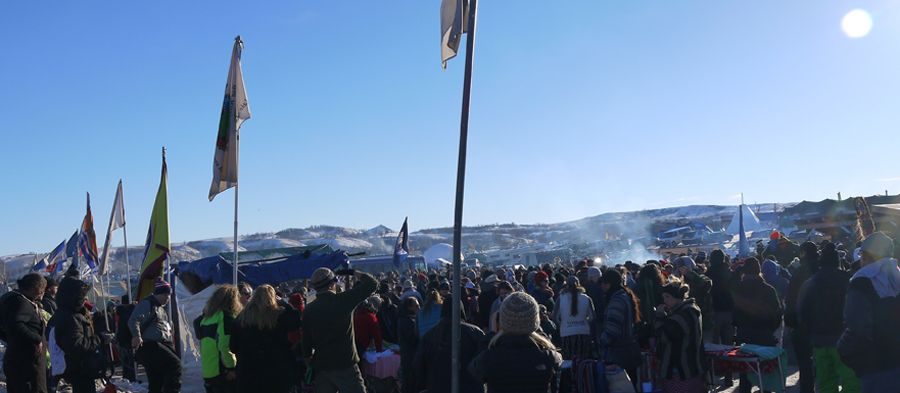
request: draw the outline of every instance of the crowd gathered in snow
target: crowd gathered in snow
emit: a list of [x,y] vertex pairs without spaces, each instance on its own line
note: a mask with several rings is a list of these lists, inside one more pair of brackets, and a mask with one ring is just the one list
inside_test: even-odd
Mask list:
[[[829,242],[796,244],[779,237],[777,231],[768,245],[762,245],[747,258],[732,258],[721,250],[680,255],[611,267],[594,260],[571,261],[527,267],[466,269],[461,278],[459,392],[558,392],[564,379],[573,391],[595,391],[584,383],[603,384],[607,391],[633,391],[638,384],[638,368],[654,353],[662,392],[704,392],[710,389],[704,343],[777,347],[789,337],[800,367],[800,392],[846,392],[899,392],[900,383],[900,277],[893,240],[878,231],[851,248]],[[361,372],[360,364],[368,348],[380,352],[392,342],[400,358],[398,386],[402,392],[449,392],[451,388],[452,275],[446,270],[389,271],[375,276],[360,271],[319,268],[303,286],[219,286],[208,300],[201,316],[192,322],[201,350],[202,382],[209,393],[287,392],[314,387],[316,392],[364,392],[377,390]],[[46,392],[61,379],[75,393],[96,392],[95,380],[104,378],[110,366],[121,365],[124,378],[135,381],[134,358],[144,368],[150,393],[181,391],[183,366],[177,355],[166,305],[173,293],[170,284],[158,279],[151,295],[137,302],[109,303],[104,311],[87,303],[90,286],[73,271],[59,281],[33,273],[18,279],[17,289],[0,298],[0,337],[8,344],[2,364],[9,392]],[[581,378],[581,371],[599,366],[605,371],[601,379]],[[740,392],[750,392],[751,384],[746,374],[739,374]],[[723,375],[725,385],[733,383],[733,375]],[[573,361],[563,372],[564,359]],[[307,305],[307,294],[316,296]]]

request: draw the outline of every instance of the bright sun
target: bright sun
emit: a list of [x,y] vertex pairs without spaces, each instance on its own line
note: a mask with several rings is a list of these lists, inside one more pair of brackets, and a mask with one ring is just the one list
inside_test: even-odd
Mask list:
[[867,12],[861,9],[857,9],[850,12],[843,17],[841,24],[842,29],[848,37],[855,38],[863,37],[868,34],[872,26],[872,22],[871,18]]

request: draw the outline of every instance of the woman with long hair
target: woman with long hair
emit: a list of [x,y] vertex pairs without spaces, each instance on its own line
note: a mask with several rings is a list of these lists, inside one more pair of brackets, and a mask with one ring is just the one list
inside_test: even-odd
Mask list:
[[195,326],[195,332],[201,344],[201,354],[202,374],[208,393],[220,393],[237,392],[237,387],[234,382],[235,378],[236,357],[231,348],[231,336],[233,332],[234,319],[242,309],[238,288],[231,285],[223,285],[218,288],[208,300],[203,310],[201,319]]
[[634,344],[635,324],[641,321],[639,306],[639,302],[633,292],[624,285],[624,277],[619,269],[610,268],[600,279],[607,305],[605,312],[605,324],[597,339],[598,346],[600,353],[600,360],[608,364],[616,364],[626,371],[633,383],[636,381],[638,363],[640,359],[640,348]]
[[662,290],[663,302],[656,307],[655,323],[658,340],[657,352],[660,360],[660,368],[663,375],[662,387],[664,392],[702,393],[706,391],[703,376],[706,366],[703,347],[701,320],[701,311],[695,300],[689,297],[689,287],[681,282],[676,280],[664,286]]
[[557,323],[562,341],[562,355],[564,359],[570,360],[578,357],[586,359],[595,357],[592,345],[590,323],[594,318],[594,307],[591,299],[586,295],[576,276],[570,276],[566,282],[566,286],[561,293],[558,300],[558,306],[554,311],[553,320]]
[[639,328],[637,333],[641,344],[648,347],[652,347],[651,342],[651,337],[655,342],[655,332],[654,321],[656,312],[655,305],[662,304],[663,300],[662,295],[663,288],[666,283],[666,279],[656,261],[649,261],[639,270],[635,284],[634,291],[640,305],[640,311],[643,329]]
[[291,347],[287,334],[300,328],[301,322],[299,312],[283,300],[279,301],[276,297],[275,290],[269,285],[262,285],[254,291],[252,297],[235,319],[234,330],[231,340],[231,349],[237,356],[237,372],[238,390],[244,392],[288,392],[292,386],[296,357]]
[[424,336],[428,331],[437,324],[441,317],[441,310],[443,302],[443,298],[437,290],[430,290],[427,295],[418,313],[419,333],[420,338]]
[[479,381],[487,384],[488,392],[523,392],[546,393],[550,391],[551,384],[562,365],[562,357],[548,338],[537,332],[539,328],[539,306],[533,297],[522,292],[516,292],[507,297],[501,306],[500,331],[490,341],[487,349],[477,356],[468,366],[468,372]]

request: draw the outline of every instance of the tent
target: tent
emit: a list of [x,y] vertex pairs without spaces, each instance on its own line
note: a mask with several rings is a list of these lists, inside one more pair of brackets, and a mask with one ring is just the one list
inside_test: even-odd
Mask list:
[[[274,285],[285,282],[310,278],[318,267],[326,267],[330,269],[347,268],[349,260],[348,256],[343,250],[325,254],[310,254],[306,253],[296,254],[277,261],[254,263],[241,263],[238,267],[238,281],[245,282],[255,286],[266,284]],[[226,284],[233,283],[233,265],[218,255],[190,262],[182,262],[178,264],[179,274],[193,275],[204,287],[213,284]],[[201,290],[195,285],[193,289]]]
[[[743,217],[744,231],[747,232],[762,230],[763,228],[759,220],[752,210],[750,209],[748,205],[743,205]],[[725,231],[725,233],[734,235],[739,234],[740,214],[736,213]]]

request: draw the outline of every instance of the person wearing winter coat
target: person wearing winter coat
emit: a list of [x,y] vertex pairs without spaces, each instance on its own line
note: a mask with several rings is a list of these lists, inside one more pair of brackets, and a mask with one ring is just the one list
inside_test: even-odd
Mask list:
[[427,294],[420,310],[418,314],[418,318],[420,338],[424,336],[427,332],[439,322],[441,318],[441,311],[444,300],[438,291],[434,290],[430,290]]
[[409,297],[404,299],[398,311],[398,342],[401,357],[400,366],[402,393],[414,393],[418,392],[415,388],[416,385],[413,361],[420,341],[417,314],[420,308],[417,297]]
[[[59,286],[57,296],[58,310],[50,320],[48,325],[57,345],[64,355],[65,370],[61,375],[64,380],[72,385],[73,393],[96,393],[95,379],[102,370],[92,368],[97,366],[96,362],[100,356],[99,351],[104,344],[108,344],[112,339],[112,334],[107,332],[105,336],[95,334],[85,304],[92,285],[72,277],[68,277],[63,279]],[[60,365],[58,360],[54,360],[54,368]]]
[[236,355],[236,364],[235,368],[238,392],[262,392],[285,393],[290,391],[294,380],[292,374],[295,369],[296,358],[287,335],[301,327],[300,313],[285,301],[278,301],[273,287],[269,285],[262,285],[255,290],[250,300],[235,318],[229,342],[231,351]]
[[698,307],[702,310],[703,318],[703,329],[704,341],[711,342],[712,340],[714,324],[714,311],[710,294],[712,286],[712,280],[705,275],[701,267],[698,267],[692,258],[685,256],[675,260],[675,276],[682,279],[685,284],[689,286],[690,292]]
[[[732,294],[734,301],[733,321],[737,331],[737,344],[751,344],[765,346],[776,346],[775,332],[782,322],[782,306],[774,288],[765,282],[761,276],[760,262],[754,257],[749,257],[744,261],[741,280],[734,283]],[[749,393],[751,389],[751,384],[746,374],[740,374],[740,393]]]
[[689,287],[680,282],[676,281],[664,286],[662,291],[663,303],[657,306],[654,322],[657,339],[657,351],[660,361],[660,368],[663,375],[662,387],[664,392],[702,393],[706,391],[704,387],[704,373],[706,366],[702,336],[701,311],[693,298],[689,298]]
[[787,288],[785,299],[784,323],[787,328],[791,328],[791,342],[798,361],[800,376],[799,382],[800,388],[800,393],[813,393],[815,388],[815,378],[813,360],[813,350],[809,333],[798,325],[797,308],[800,291],[803,285],[818,269],[818,248],[815,243],[808,241],[800,245],[800,262],[801,266],[794,270]]
[[[377,281],[370,274],[350,269],[334,272],[326,268],[318,268],[309,281],[317,292],[317,299],[308,304],[304,312],[303,321],[302,355],[308,367],[312,367],[315,373],[315,384],[317,392],[365,393],[364,381],[357,365],[359,361],[354,334],[353,318],[356,308],[377,290]],[[335,293],[336,281],[335,274],[356,276],[360,283],[348,291]]]
[[570,360],[579,357],[583,359],[595,358],[594,349],[591,333],[591,323],[594,318],[594,307],[590,297],[584,294],[584,290],[580,285],[577,277],[572,276],[567,279],[567,285],[558,298],[559,306],[554,311],[552,318],[559,328],[560,336],[562,340],[562,355],[564,359]]
[[894,248],[892,239],[880,232],[875,232],[864,240],[861,249],[860,270],[852,277],[848,286],[844,310],[845,329],[837,343],[837,349],[845,363],[853,369],[861,378],[861,392],[900,392],[900,304],[900,271],[897,260],[893,258]]
[[[449,393],[451,389],[451,338],[452,306],[453,302],[448,300],[442,304],[440,322],[421,338],[413,363],[415,368],[417,391],[425,390],[429,393]],[[483,393],[484,385],[467,372],[467,366],[478,353],[479,345],[484,337],[483,331],[476,326],[463,322],[466,315],[460,315],[459,389],[459,393]]]
[[709,268],[706,275],[712,280],[712,287],[710,291],[714,312],[714,328],[712,336],[712,342],[717,344],[734,345],[734,327],[732,317],[734,304],[731,292],[732,284],[732,272],[730,267],[726,260],[725,253],[720,249],[716,249],[709,253]]
[[58,284],[57,280],[51,277],[45,277],[47,284],[41,302],[44,311],[48,312],[52,316],[58,308],[55,299],[56,294],[58,291]]
[[236,356],[231,348],[231,338],[234,332],[234,319],[242,310],[238,289],[231,285],[223,285],[218,288],[208,300],[195,326],[195,333],[200,341],[202,373],[204,384],[208,393],[232,393],[237,392],[236,375]]
[[837,393],[840,385],[846,393],[858,393],[860,389],[860,381],[853,371],[843,363],[837,350],[837,342],[844,329],[843,313],[848,285],[852,274],[841,268],[838,252],[834,249],[826,247],[819,259],[819,271],[805,283],[801,290],[798,307],[798,322],[801,328],[810,333],[816,369],[816,377],[819,387],[819,393]]
[[500,315],[500,332],[491,339],[487,349],[472,360],[468,367],[469,372],[477,381],[487,384],[487,392],[534,393],[548,393],[562,365],[563,358],[547,337],[539,333],[539,306],[533,297],[521,292],[516,292],[507,297],[501,306]]
[[373,295],[358,309],[354,319],[354,329],[357,348],[361,356],[372,345],[377,352],[382,352],[383,348],[383,342],[382,335],[378,320],[375,314],[381,305],[381,299],[378,295]]
[[6,337],[5,341],[7,345],[3,358],[3,371],[7,380],[7,393],[47,393],[46,362],[46,342],[45,338],[46,322],[43,317],[40,303],[46,287],[46,279],[37,273],[30,273],[17,280],[17,289],[0,296],[0,313]]
[[132,336],[132,347],[136,349],[136,358],[143,365],[147,375],[149,393],[179,393],[181,389],[182,366],[173,343],[169,317],[166,311],[165,306],[170,300],[172,290],[170,285],[159,277],[154,285],[154,289],[151,295],[138,303],[128,321],[128,326]]
[[[635,324],[641,321],[639,309],[639,303],[633,292],[625,286],[624,277],[618,269],[609,268],[601,277],[600,282],[604,289],[607,306],[605,312],[605,324],[603,330],[599,332],[596,340],[599,351],[600,360],[608,364],[622,365],[627,363],[627,359],[616,359],[611,348],[628,342],[635,334]],[[632,381],[637,381],[637,369],[623,367]]]

